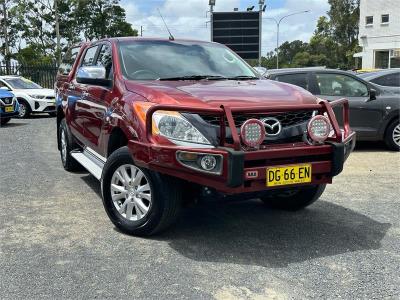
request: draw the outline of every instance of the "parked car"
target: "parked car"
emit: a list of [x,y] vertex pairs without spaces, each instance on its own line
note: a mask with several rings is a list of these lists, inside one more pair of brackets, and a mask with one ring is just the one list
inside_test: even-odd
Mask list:
[[316,70],[311,70],[299,68],[288,70],[282,69],[267,72],[267,78],[296,85],[301,87],[309,91],[318,97],[329,101],[333,101],[341,98],[345,98],[349,100],[350,112],[350,125],[357,133],[357,141],[384,141],[389,149],[399,151],[400,147],[400,127],[399,123],[400,101],[400,95],[396,94],[386,89],[372,83],[368,82],[357,76],[344,71],[326,69]]
[[373,72],[360,74],[358,75],[359,77],[376,85],[379,85],[380,88],[386,90],[386,91],[395,93],[400,94],[400,69],[386,69],[388,70],[384,70]]
[[[109,218],[121,231],[138,235],[151,235],[164,229],[173,222],[183,202],[206,196],[236,195],[242,198],[261,198],[268,207],[291,210],[304,208],[318,199],[331,179],[341,172],[346,159],[354,147],[355,135],[348,125],[346,100],[333,102],[321,101],[308,92],[297,87],[260,78],[242,59],[226,47],[216,43],[179,40],[165,40],[130,38],[110,38],[82,46],[74,62],[67,58],[57,77],[56,90],[59,105],[57,109],[58,144],[64,169],[71,171],[83,166],[101,182],[103,203]],[[345,130],[341,132],[331,107],[342,106],[345,116]]]
[[10,121],[12,117],[18,116],[19,112],[19,105],[17,100],[13,93],[7,90],[0,88],[0,125],[4,125]]
[[19,117],[24,118],[28,117],[32,113],[47,113],[53,116],[56,115],[54,90],[44,88],[37,84],[23,77],[19,76],[0,76],[0,87],[6,88],[14,93],[17,98],[20,105]]

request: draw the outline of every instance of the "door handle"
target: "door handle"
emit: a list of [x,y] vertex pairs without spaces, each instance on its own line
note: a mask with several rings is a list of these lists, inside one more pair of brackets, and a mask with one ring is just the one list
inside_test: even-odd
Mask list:
[[82,99],[87,98],[85,97],[89,96],[89,93],[85,91],[86,92],[82,92]]

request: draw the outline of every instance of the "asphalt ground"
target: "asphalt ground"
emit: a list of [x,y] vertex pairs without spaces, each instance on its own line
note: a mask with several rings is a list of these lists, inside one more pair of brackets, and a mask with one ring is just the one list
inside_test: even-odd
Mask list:
[[175,226],[162,235],[149,238],[139,238],[126,235],[117,231],[107,217],[100,198],[100,187],[95,178],[86,173],[69,173],[63,170],[56,145],[55,119],[43,115],[24,120],[12,120],[8,126],[0,128],[0,299],[28,298],[33,299],[90,299],[94,298],[147,299],[360,299],[400,299],[400,153],[389,152],[380,144],[361,144],[350,157],[342,173],[315,204],[300,212],[292,213],[268,210],[258,200],[232,203],[206,203],[186,209]]

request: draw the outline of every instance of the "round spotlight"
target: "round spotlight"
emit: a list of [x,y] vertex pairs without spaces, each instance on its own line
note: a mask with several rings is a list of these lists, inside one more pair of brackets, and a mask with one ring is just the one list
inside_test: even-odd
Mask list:
[[260,121],[256,119],[250,119],[243,123],[243,124],[240,131],[242,140],[244,144],[252,148],[257,147],[264,141],[265,137],[265,131],[264,124]]
[[200,163],[201,166],[204,170],[209,171],[213,170],[216,166],[217,165],[217,161],[215,157],[210,155],[206,155],[201,158]]
[[313,141],[318,142],[320,143],[325,141],[328,138],[331,128],[329,120],[324,116],[320,115],[316,115],[309,121],[307,129],[308,129],[308,133],[310,137]]

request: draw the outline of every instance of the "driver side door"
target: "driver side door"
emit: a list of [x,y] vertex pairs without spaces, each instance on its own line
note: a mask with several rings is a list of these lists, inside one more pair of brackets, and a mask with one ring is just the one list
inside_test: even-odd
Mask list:
[[[359,137],[364,138],[372,138],[376,137],[383,117],[382,108],[382,102],[378,98],[374,100],[370,100],[370,89],[368,84],[350,75],[339,73],[315,72],[314,74],[315,86],[317,90],[315,94],[320,98],[330,101],[345,98],[349,100],[350,114],[350,125],[354,131],[356,131]],[[341,106],[334,109],[334,110],[340,125],[343,123],[342,110]]]

